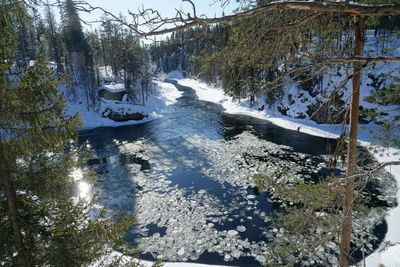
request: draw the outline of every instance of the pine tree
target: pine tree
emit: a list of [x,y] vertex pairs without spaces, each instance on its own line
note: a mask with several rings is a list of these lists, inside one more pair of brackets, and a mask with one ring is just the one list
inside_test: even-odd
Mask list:
[[59,46],[57,38],[56,28],[54,14],[49,5],[48,1],[46,2],[45,11],[45,16],[46,18],[49,31],[49,37],[51,45],[50,47],[51,53],[51,58],[56,61],[57,67],[57,73],[60,74],[64,72],[64,68],[61,62],[61,55],[59,50]]
[[67,68],[68,72],[72,77],[72,79],[76,85],[79,85],[84,88],[85,92],[77,92],[78,88],[74,88],[73,95],[75,101],[78,101],[77,97],[85,98],[86,102],[87,110],[97,109],[98,99],[96,87],[96,74],[92,52],[87,40],[84,35],[78,12],[73,1],[71,0],[66,0],[61,7],[63,17],[62,22],[64,40],[67,53],[67,57],[68,64]]
[[[0,79],[0,218],[0,239],[1,243],[0,254],[1,263],[7,266],[86,266],[94,261],[103,259],[118,247],[125,246],[121,238],[133,221],[132,216],[120,216],[109,218],[101,209],[95,217],[91,217],[90,204],[75,196],[76,183],[70,173],[80,167],[81,156],[78,149],[71,145],[71,140],[75,140],[81,123],[77,115],[67,116],[64,111],[65,103],[57,88],[63,77],[55,77],[42,53],[39,54],[34,65],[20,69],[13,67],[17,44],[16,29],[18,25],[15,18],[24,19],[28,16],[23,2],[12,0],[0,0]],[[110,259],[110,265],[116,262]]]

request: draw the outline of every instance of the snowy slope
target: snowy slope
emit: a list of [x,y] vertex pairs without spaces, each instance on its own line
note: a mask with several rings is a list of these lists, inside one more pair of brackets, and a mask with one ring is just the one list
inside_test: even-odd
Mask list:
[[[84,103],[70,104],[66,109],[67,114],[72,114],[79,113],[83,121],[83,127],[86,129],[100,127],[114,127],[126,125],[138,124],[153,120],[161,116],[158,111],[164,107],[172,104],[176,102],[176,99],[180,97],[183,94],[177,90],[176,87],[168,83],[164,83],[159,81],[154,81],[156,88],[156,93],[148,96],[145,106],[129,104],[116,101],[101,101],[99,111],[88,111],[86,106]],[[106,110],[107,107],[111,107],[115,110],[123,109],[130,112],[136,112],[149,115],[148,117],[138,121],[133,120],[124,122],[116,122],[102,116],[102,112]]]

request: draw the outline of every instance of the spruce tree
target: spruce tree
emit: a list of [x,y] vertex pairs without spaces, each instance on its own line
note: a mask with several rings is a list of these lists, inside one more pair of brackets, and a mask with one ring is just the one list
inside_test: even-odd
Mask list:
[[114,249],[125,247],[121,237],[133,222],[132,216],[107,217],[103,210],[99,210],[95,216],[91,216],[91,203],[76,197],[77,181],[71,176],[71,172],[79,169],[81,160],[80,150],[71,145],[71,141],[75,140],[81,123],[77,115],[67,116],[64,111],[66,105],[57,88],[63,77],[56,77],[41,52],[33,66],[17,69],[14,66],[17,43],[16,29],[18,25],[15,19],[27,19],[25,4],[15,0],[0,0],[0,78],[0,236],[0,261],[2,265],[11,266],[86,266],[95,261],[108,260],[101,265],[114,264],[119,258],[107,259]]

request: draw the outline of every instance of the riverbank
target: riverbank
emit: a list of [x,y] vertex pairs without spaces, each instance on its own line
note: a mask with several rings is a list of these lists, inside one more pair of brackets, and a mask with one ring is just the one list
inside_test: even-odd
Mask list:
[[119,108],[129,109],[130,113],[136,113],[145,115],[146,117],[141,120],[133,120],[118,122],[105,117],[100,112],[92,111],[88,111],[86,105],[82,103],[70,104],[66,109],[67,114],[71,115],[79,113],[83,122],[83,129],[90,129],[100,127],[115,127],[129,125],[138,124],[154,120],[162,116],[157,112],[161,109],[169,105],[176,103],[176,99],[182,95],[182,92],[178,91],[176,87],[169,83],[165,83],[155,80],[153,81],[155,88],[155,94],[150,94],[147,98],[145,105],[121,104],[106,102],[100,102],[100,106],[99,110],[106,110],[105,106],[110,107],[110,106],[117,110]]
[[[230,97],[225,95],[222,89],[217,87],[213,87],[199,81],[191,79],[185,79],[178,75],[176,78],[179,84],[193,88],[200,100],[208,101],[222,105],[226,112],[232,114],[242,114],[255,117],[269,121],[274,124],[284,128],[301,132],[316,136],[331,138],[337,138],[340,134],[342,130],[341,126],[324,124],[318,124],[312,121],[304,119],[296,119],[284,116],[280,114],[273,109],[268,109],[260,110],[250,107],[250,100],[244,100],[239,104]],[[366,262],[367,266],[376,267],[382,264],[387,267],[394,267],[400,265],[400,229],[398,226],[400,223],[400,190],[400,166],[385,167],[385,170],[393,175],[397,182],[397,195],[396,195],[398,206],[388,212],[385,218],[388,225],[388,229],[381,247],[374,253],[367,257]],[[361,145],[370,149],[374,141],[370,131],[374,131],[378,126],[372,123],[359,128],[359,140]],[[380,154],[373,153],[376,160],[381,163],[399,160],[399,155],[400,150],[392,148],[386,148]],[[169,75],[169,78],[174,78],[174,75]]]

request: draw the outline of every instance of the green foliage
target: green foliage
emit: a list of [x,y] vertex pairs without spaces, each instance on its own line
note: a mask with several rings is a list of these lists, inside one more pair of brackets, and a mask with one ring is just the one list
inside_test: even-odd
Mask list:
[[[376,30],[376,34],[378,32],[394,31],[399,29],[400,17],[399,15],[392,15],[390,16],[370,16],[366,18],[365,25],[370,28],[372,28]],[[365,4],[373,5],[388,4],[400,4],[400,0],[361,0],[358,2]]]
[[63,7],[63,16],[64,36],[66,47],[69,52],[84,52],[87,59],[88,57],[89,49],[88,44],[84,36],[79,16],[74,3],[72,0],[65,0]]
[[340,221],[341,217],[338,212],[341,202],[341,198],[336,195],[331,193],[329,183],[332,177],[317,184],[306,184],[302,183],[288,184],[284,178],[285,174],[283,173],[277,176],[273,176],[255,175],[253,178],[259,188],[263,191],[272,189],[271,193],[275,200],[284,204],[282,209],[276,210],[272,219],[272,228],[276,228],[274,239],[271,245],[270,251],[266,256],[267,261],[266,266],[293,266],[301,262],[307,263],[314,262],[327,266],[331,263],[331,258],[336,256],[328,247],[334,248],[336,238],[340,228]]
[[[370,73],[368,76],[372,82],[368,84],[370,86],[374,88],[375,92],[368,96],[363,99],[371,103],[375,103],[381,105],[400,105],[400,77],[392,74],[394,73],[388,73],[384,74],[382,73],[377,77]],[[386,85],[385,81],[392,81]]]
[[[4,2],[8,4],[14,1],[1,1],[0,7],[2,14],[0,18],[0,140],[5,157],[6,162],[10,169],[10,177],[1,177],[0,198],[0,259],[1,265],[12,266],[86,266],[93,262],[105,259],[104,264],[114,265],[120,258],[108,261],[108,256],[116,249],[122,250],[126,253],[130,253],[130,248],[121,238],[134,222],[132,215],[117,214],[112,217],[103,209],[95,210],[91,207],[95,203],[76,197],[77,184],[83,180],[93,180],[90,171],[78,180],[70,175],[75,170],[82,167],[80,162],[84,161],[82,150],[71,145],[76,140],[77,132],[81,125],[78,115],[67,116],[64,111],[66,105],[62,95],[58,90],[58,85],[63,82],[63,77],[56,77],[42,53],[39,54],[33,66],[21,68],[16,67],[14,58],[17,41],[15,31],[18,26],[13,19],[22,13],[25,7],[19,2],[5,10]],[[5,193],[5,178],[12,180],[17,207],[17,219],[23,238],[23,248],[17,251],[15,240],[10,225],[8,199]],[[127,262],[127,265],[137,265],[132,262]]]

